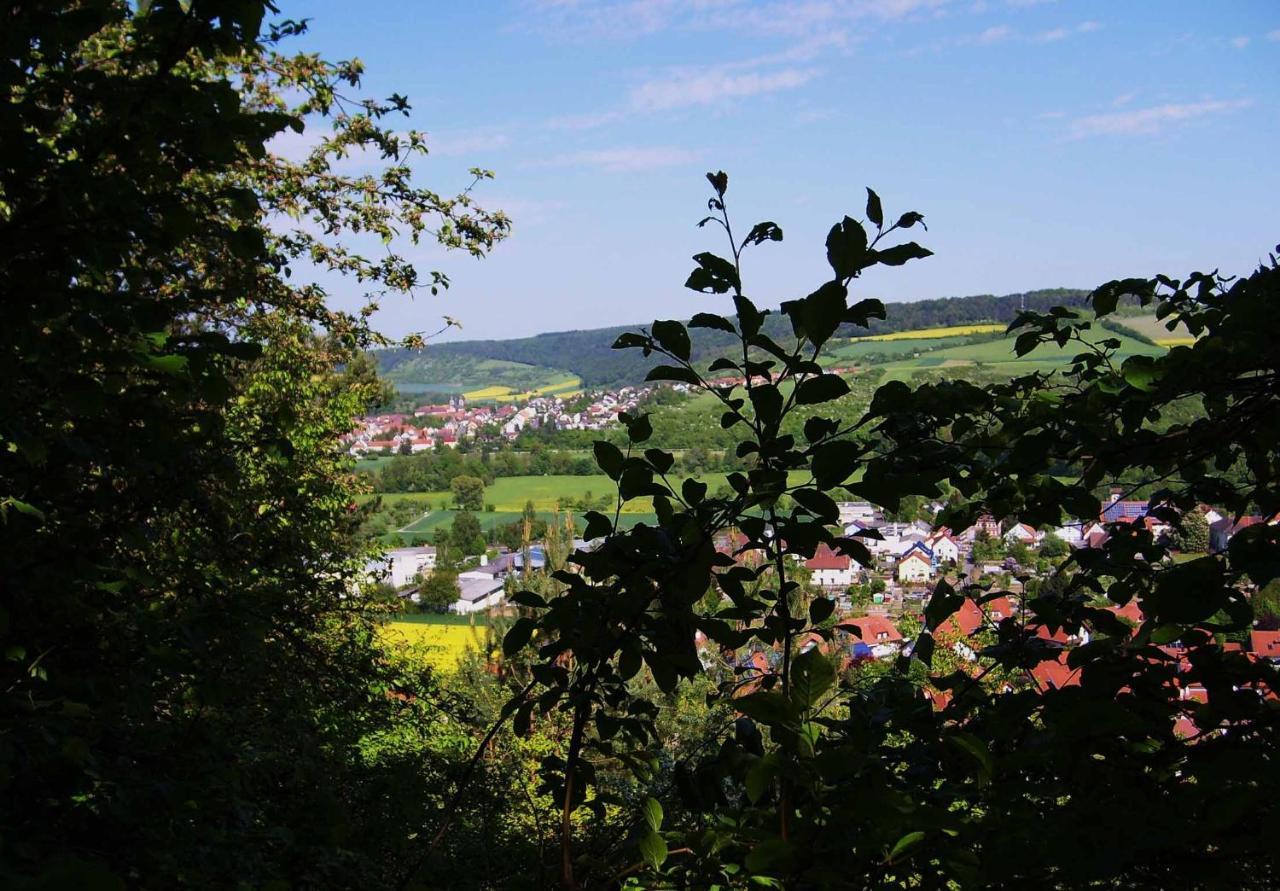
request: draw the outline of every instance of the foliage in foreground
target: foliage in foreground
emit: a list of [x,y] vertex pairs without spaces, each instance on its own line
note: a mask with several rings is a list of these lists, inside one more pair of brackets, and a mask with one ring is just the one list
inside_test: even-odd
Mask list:
[[[815,361],[837,327],[883,315],[878,301],[848,302],[848,286],[863,270],[929,256],[914,242],[887,245],[886,237],[922,222],[914,212],[887,224],[879,197],[869,190],[865,223],[844,217],[826,239],[831,277],[807,297],[782,305],[792,334],[783,342],[762,333],[764,314],[743,294],[742,251],[783,236],[771,221],[736,240],[725,208],[726,176],[711,173],[710,217],[729,236],[731,258],[699,253],[688,287],[732,297],[736,319],[709,313],[620,336],[615,346],[662,357],[650,378],[683,381],[716,397],[725,429],[742,431],[738,454],[756,461],[721,498],[693,480],[671,480],[672,456],[643,445],[653,429],[647,416],[627,417],[631,447],[597,443],[597,460],[618,486],[618,503],[652,497],[659,522],[622,531],[603,513],[587,515],[602,546],[573,556],[581,572],[558,574],[562,595],[516,594],[529,611],[505,636],[509,654],[537,641],[532,684],[505,709],[523,734],[536,714],[561,713],[573,722],[568,755],[545,765],[562,804],[562,883],[569,888],[607,881],[574,853],[573,813],[595,793],[598,765],[621,762],[652,783],[658,710],[631,682],[645,666],[662,690],[675,692],[704,674],[694,643],[697,631],[729,650],[756,641],[781,651],[780,665],[751,693],[734,697],[743,682],[730,678],[719,691],[741,716],[707,756],[677,766],[677,795],[654,796],[634,817],[632,882],[648,886],[1021,886],[1265,884],[1280,863],[1260,827],[1275,823],[1280,796],[1276,670],[1221,646],[1216,635],[1248,629],[1253,616],[1245,591],[1280,574],[1280,531],[1262,523],[1236,536],[1229,551],[1175,564],[1143,524],[1118,524],[1104,548],[1077,550],[1020,615],[1000,620],[971,665],[955,660],[943,629],[966,597],[980,604],[1005,592],[939,583],[924,612],[924,626],[895,668],[869,683],[847,686],[817,648],[797,651],[799,634],[830,635],[831,600],[799,601],[792,560],[825,543],[867,563],[865,545],[832,532],[840,489],[893,509],[907,496],[941,497],[944,485],[963,495],[940,520],[961,529],[981,511],[1042,526],[1098,515],[1097,488],[1122,480],[1155,489],[1153,514],[1174,523],[1202,502],[1236,513],[1280,511],[1280,444],[1275,262],[1234,283],[1212,275],[1111,282],[1092,293],[1092,310],[1105,319],[1128,294],[1201,338],[1164,356],[1111,359],[1120,342],[1088,336],[1092,323],[1070,308],[1024,313],[1013,323],[1019,355],[1049,342],[1079,349],[1066,374],[1032,374],[982,388],[962,381],[882,387],[856,423],[811,416],[799,436],[782,432],[790,414],[841,399],[849,386]],[[691,327],[737,336],[741,358],[720,360],[711,370],[739,375],[740,386],[712,386],[694,366]],[[714,537],[732,526],[745,533],[745,565],[715,551]],[[1041,687],[1029,670],[1059,660],[1080,683]],[[1193,398],[1204,399],[1204,415],[1168,425],[1162,415]],[[1135,630],[1106,608],[1135,600],[1146,618]],[[1090,642],[1068,649],[1060,641],[1084,631]],[[704,609],[707,589],[718,592],[718,607]],[[1064,466],[1077,471],[1071,483],[1055,475]]]
[[[444,276],[420,274],[394,250],[398,240],[428,239],[480,255],[506,233],[506,218],[477,209],[466,191],[452,198],[414,186],[406,160],[425,148],[420,134],[395,132],[382,122],[405,102],[355,99],[361,65],[284,54],[277,44],[303,29],[297,22],[262,23],[267,3],[90,0],[72,4],[7,4],[1,29],[4,159],[0,164],[0,370],[6,382],[0,401],[0,883],[7,887],[260,887],[280,878],[306,885],[395,882],[407,831],[446,781],[450,761],[422,765],[360,755],[365,740],[394,727],[410,730],[434,721],[405,704],[431,686],[385,662],[361,584],[369,551],[357,537],[356,480],[333,443],[380,393],[374,379],[336,370],[378,340],[366,324],[377,293],[442,288]],[[335,313],[303,270],[351,276],[370,290],[366,312]],[[332,125],[298,161],[273,154],[267,141],[309,125]],[[379,174],[343,175],[334,160],[360,151],[383,160]],[[356,232],[392,242],[370,259],[343,244]]]

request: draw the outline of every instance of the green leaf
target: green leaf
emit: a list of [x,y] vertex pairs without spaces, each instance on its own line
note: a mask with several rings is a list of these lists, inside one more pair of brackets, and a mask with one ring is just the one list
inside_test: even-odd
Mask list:
[[776,223],[768,221],[755,224],[744,240],[744,244],[758,245],[765,241],[783,241],[783,233]]
[[698,267],[690,273],[685,284],[687,288],[704,293],[725,293],[739,290],[740,284],[738,273],[733,263],[721,257],[707,252],[692,256]]
[[593,444],[593,449],[596,461],[598,465],[610,479],[617,481],[622,473],[625,457],[618,447],[607,441],[597,439]]
[[850,392],[850,387],[844,379],[834,374],[824,374],[803,381],[796,389],[796,403],[803,405],[812,405],[834,400],[846,395]]
[[613,533],[613,523],[605,514],[593,510],[587,512],[583,515],[587,522],[583,535],[585,540],[589,541],[607,537]]
[[980,770],[979,776],[981,785],[989,782],[994,772],[994,760],[986,743],[972,733],[960,731],[953,733],[947,737],[948,742],[968,753],[978,762]]
[[792,662],[791,675],[791,699],[796,707],[804,709],[813,707],[821,697],[835,683],[836,673],[830,661],[815,646],[796,657]]
[[900,266],[911,260],[924,258],[932,256],[933,252],[914,242],[910,242],[874,252],[874,260],[883,265]]
[[777,772],[777,760],[771,755],[767,755],[756,760],[747,771],[745,778],[745,786],[748,798],[754,804],[759,802],[776,776]]
[[654,468],[660,473],[665,474],[673,467],[675,458],[673,454],[656,448],[650,448],[645,450],[645,457]]
[[835,602],[827,598],[816,598],[810,603],[809,610],[809,619],[811,625],[818,625],[827,619],[833,614],[835,607]]
[[681,382],[696,386],[702,385],[698,375],[691,369],[675,366],[659,365],[652,368],[646,375],[645,381],[658,381],[667,380]]
[[736,330],[731,322],[723,316],[702,312],[694,314],[688,325],[692,328],[704,328],[720,330],[730,333],[736,333]]
[[668,845],[661,835],[656,832],[650,831],[639,838],[638,847],[644,861],[653,869],[659,869],[668,857]]
[[1134,355],[1123,362],[1122,373],[1126,383],[1139,390],[1148,392],[1154,389],[1157,381],[1163,376],[1163,371],[1152,356]]
[[914,831],[902,836],[894,846],[886,859],[886,863],[894,863],[909,853],[923,841],[925,837],[925,833],[921,831]]
[[682,323],[672,320],[657,320],[652,325],[652,333],[654,338],[663,348],[676,357],[686,361],[690,358],[691,344],[687,330]]
[[646,799],[642,806],[642,812],[645,820],[650,829],[655,832],[661,828],[664,814],[662,806],[656,799],[651,797]]
[[804,488],[792,491],[792,498],[800,505],[814,514],[825,523],[833,525],[839,521],[839,508],[835,501],[825,493],[814,489]]
[[883,227],[883,213],[881,201],[877,193],[868,187],[867,190],[867,200],[866,211],[869,221],[878,228]]
[[545,599],[538,594],[531,591],[520,591],[513,594],[508,598],[509,602],[533,608],[542,608],[547,605]]
[[626,426],[629,439],[634,443],[644,442],[652,436],[653,429],[649,413],[632,416],[623,411],[618,417]]
[[857,470],[862,451],[858,444],[848,440],[837,440],[815,447],[811,463],[811,467],[817,488],[829,490],[843,483]]
[[944,582],[939,582],[925,606],[924,613],[926,629],[933,630],[937,628],[963,605],[965,599],[963,595],[956,593],[952,587]]
[[771,838],[756,845],[747,855],[745,859],[745,865],[752,872],[785,871],[793,857],[793,848],[788,842],[780,838]]
[[532,618],[522,617],[515,622],[503,639],[503,651],[505,656],[510,656],[522,649],[529,642],[536,627],[536,623]]
[[867,247],[868,241],[864,226],[846,215],[841,222],[834,225],[829,232],[826,242],[827,258],[836,278],[841,280],[853,277],[870,264]]
[[732,700],[732,706],[743,714],[761,723],[772,726],[780,726],[796,722],[799,716],[797,711],[781,693],[773,691],[761,691]]

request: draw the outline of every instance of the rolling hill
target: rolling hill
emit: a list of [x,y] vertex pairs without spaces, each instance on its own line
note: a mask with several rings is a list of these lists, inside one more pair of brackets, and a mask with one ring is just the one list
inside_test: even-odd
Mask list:
[[[645,358],[636,350],[614,350],[610,347],[619,334],[639,329],[648,322],[625,326],[546,333],[524,338],[443,343],[417,351],[394,349],[375,352],[382,373],[403,392],[466,393],[499,386],[514,392],[527,392],[555,386],[558,393],[574,390],[567,379],[577,378],[585,388],[614,387],[641,382],[654,360]],[[1088,292],[1079,289],[1049,289],[1001,296],[979,295],[887,304],[887,319],[867,329],[848,327],[839,334],[845,338],[864,338],[923,329],[997,323],[1008,324],[1022,307],[1041,311],[1057,305],[1084,306]],[[915,341],[861,339],[843,344],[833,357],[839,360],[869,361],[871,356],[892,357],[915,351]],[[695,361],[708,362],[732,345],[730,334],[702,329],[695,340]],[[789,332],[789,321],[777,312],[766,320],[765,333],[780,337]]]

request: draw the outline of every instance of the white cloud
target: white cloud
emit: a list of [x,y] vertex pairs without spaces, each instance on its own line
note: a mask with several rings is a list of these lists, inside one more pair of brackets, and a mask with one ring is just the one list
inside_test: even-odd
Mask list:
[[1007,25],[994,26],[989,27],[972,39],[972,42],[981,45],[991,45],[1007,39],[1012,35],[1013,31],[1011,27]]
[[1096,21],[1085,21],[1073,27],[1060,27],[1044,31],[1035,36],[1035,41],[1041,43],[1056,42],[1077,34],[1091,33],[1099,30],[1101,26]]
[[1235,48],[1240,49],[1247,47],[1250,42],[1250,38],[1247,36],[1238,36],[1230,40],[1230,44]]
[[1136,90],[1117,96],[1112,102],[1113,107],[1122,107],[1132,102],[1137,95]]
[[1252,100],[1246,99],[1234,100],[1211,100],[1194,103],[1168,104],[1147,108],[1085,116],[1074,119],[1071,123],[1068,134],[1073,140],[1097,136],[1128,135],[1156,135],[1168,126],[1206,116],[1239,110],[1251,106]]
[[616,110],[602,112],[564,115],[551,118],[544,122],[544,126],[550,129],[559,130],[584,130],[593,129],[613,123],[625,117],[622,112]]
[[613,173],[639,172],[693,163],[700,157],[700,153],[673,147],[621,147],[609,149],[580,151],[561,155],[539,161],[530,162],[527,166],[536,167],[590,167]]
[[711,104],[721,100],[739,98],[797,88],[812,80],[818,74],[815,69],[786,68],[777,71],[764,73],[758,72],[735,73],[724,69],[713,69],[680,73],[641,84],[631,92],[630,103],[635,109],[646,111],[659,111],[689,106]]
[[557,40],[633,39],[669,30],[742,32],[779,36],[818,36],[844,23],[862,20],[883,21],[904,20],[945,7],[950,0],[747,0],[526,0],[531,27]]
[[1271,41],[1280,41],[1280,29],[1276,29],[1269,32],[1266,36],[1267,39]]
[[1026,8],[1035,6],[1044,5],[1055,2],[1057,0],[1006,0],[1006,4],[1011,7],[1020,8]]

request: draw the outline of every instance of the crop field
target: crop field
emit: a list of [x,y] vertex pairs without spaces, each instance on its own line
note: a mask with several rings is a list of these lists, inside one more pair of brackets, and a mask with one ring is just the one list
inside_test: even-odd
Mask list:
[[1182,345],[1189,345],[1195,342],[1195,338],[1184,328],[1180,326],[1171,331],[1166,326],[1167,322],[1157,319],[1154,314],[1146,314],[1131,316],[1119,316],[1115,319],[1122,324],[1150,338],[1159,345],[1166,348]]
[[[1031,354],[1020,358],[1015,355],[1013,337],[974,344],[968,344],[932,351],[928,356],[907,360],[895,360],[876,367],[885,369],[885,380],[910,380],[916,371],[938,366],[959,368],[980,365],[1017,375],[1037,370],[1046,372],[1064,368],[1071,358],[1081,350],[1078,344],[1069,344],[1064,348],[1058,348],[1051,344],[1042,346]],[[1129,337],[1123,337],[1105,329],[1098,328],[1090,332],[1095,339],[1116,338],[1122,342],[1116,356],[1121,360],[1131,355],[1162,355],[1164,350]]]
[[551,395],[563,397],[575,396],[581,393],[581,379],[576,375],[548,372],[549,377],[544,384],[528,389],[521,390],[506,386],[491,386],[467,391],[462,394],[468,400],[481,402],[488,401],[506,402],[511,401],[524,401],[534,397]]
[[381,627],[380,635],[384,642],[393,647],[412,647],[428,665],[439,671],[453,671],[459,660],[468,650],[480,650],[484,648],[487,630],[479,621],[475,627],[457,622],[413,621],[391,621]]
[[854,339],[836,344],[826,351],[821,361],[825,364],[834,364],[851,361],[875,361],[880,357],[903,355],[912,352],[920,352],[955,345],[955,337],[933,337],[892,340],[865,338]]
[[950,338],[1004,332],[1006,325],[998,323],[978,323],[968,325],[946,326],[902,331],[854,338],[850,341],[854,343],[884,341],[915,340],[929,338]]

